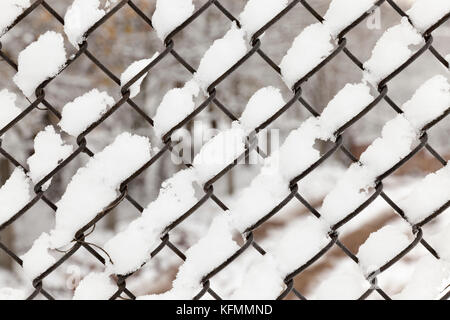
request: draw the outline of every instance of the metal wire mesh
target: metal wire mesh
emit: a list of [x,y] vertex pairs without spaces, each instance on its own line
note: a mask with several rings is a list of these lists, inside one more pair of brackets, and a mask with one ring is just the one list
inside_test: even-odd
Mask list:
[[[172,152],[174,143],[171,139],[171,134],[191,121],[204,109],[210,106],[217,108],[233,121],[238,119],[217,97],[217,86],[245,63],[253,56],[260,56],[274,72],[280,75],[280,68],[261,48],[261,35],[276,23],[283,23],[284,16],[296,7],[300,7],[322,23],[323,19],[307,0],[292,0],[285,9],[253,35],[250,50],[231,68],[211,84],[207,89],[208,97],[189,115],[174,127],[162,138],[164,146],[151,160],[121,184],[119,197],[76,233],[72,248],[64,253],[59,260],[33,281],[34,292],[27,298],[32,299],[40,295],[48,299],[55,299],[44,287],[43,281],[80,249],[84,248],[101,263],[105,265],[105,258],[97,247],[85,241],[86,236],[95,225],[122,202],[128,201],[138,212],[142,212],[144,207],[136,201],[128,191],[129,185],[164,155]],[[203,277],[202,284],[203,288],[193,299],[201,299],[207,292],[215,299],[221,298],[210,285],[210,279],[234,261],[246,250],[255,250],[264,256],[265,251],[254,239],[253,233],[291,201],[299,201],[316,217],[320,217],[320,212],[299,193],[298,183],[335,153],[341,153],[353,162],[359,161],[345,145],[342,137],[346,130],[358,121],[381,101],[386,101],[398,114],[403,112],[389,96],[389,82],[426,52],[430,52],[447,70],[450,66],[445,59],[433,46],[433,32],[446,22],[450,17],[450,12],[423,34],[425,45],[403,64],[380,82],[378,88],[379,96],[370,105],[340,128],[333,146],[322,157],[306,170],[290,181],[290,194],[286,199],[247,230],[244,235],[246,240],[238,252]],[[197,71],[177,52],[174,37],[211,7],[216,7],[228,19],[240,26],[239,20],[228,11],[223,1],[209,0],[194,12],[189,18],[166,37],[164,42],[165,50],[161,53],[129,82],[121,88],[122,98],[96,122],[76,138],[78,146],[74,152],[38,183],[34,187],[35,194],[32,200],[11,218],[0,226],[0,233],[28,212],[38,201],[44,201],[54,212],[58,208],[47,196],[42,186],[82,153],[93,156],[93,152],[87,148],[87,140],[91,132],[113,114],[127,104],[135,111],[134,116],[142,118],[149,126],[153,126],[153,121],[140,106],[130,99],[130,86],[142,76],[169,56],[173,56],[178,63],[193,74]],[[357,264],[359,259],[340,241],[338,229],[355,217],[380,196],[402,219],[408,221],[402,210],[383,190],[383,181],[418,153],[425,149],[445,167],[447,162],[428,142],[427,130],[447,116],[448,112],[423,130],[419,145],[398,163],[377,178],[374,194],[349,215],[334,225],[329,235],[331,239],[330,243],[305,264],[301,265],[284,279],[287,288],[277,298],[282,299],[292,294],[301,299],[307,298],[294,287],[294,278],[306,270],[334,247],[337,247]],[[365,13],[346,28],[337,36],[339,46],[324,60],[292,87],[292,97],[279,112],[265,121],[256,131],[266,128],[294,104],[298,102],[315,117],[321,115],[302,95],[302,85],[340,54],[346,55],[353,63],[355,68],[363,70],[363,63],[348,49],[346,36],[381,5],[386,3],[402,17],[408,16],[393,0],[379,0],[371,10]],[[410,226],[415,238],[407,248],[400,252],[377,271],[366,276],[371,287],[359,298],[364,300],[375,291],[385,299],[390,299],[389,295],[377,284],[377,276],[391,267],[415,247],[421,245],[425,248],[438,260],[440,256],[423,237],[422,227],[437,217],[449,207],[450,200],[445,205],[429,215],[426,219]],[[77,53],[68,60],[64,70],[83,55],[89,59],[108,77],[120,87],[120,80],[96,56],[89,48],[89,36],[113,16],[120,13],[122,8],[126,6],[130,7],[145,24],[152,26],[151,18],[130,0],[121,0],[109,12],[85,33],[85,41],[81,44]],[[214,194],[214,183],[236,166],[236,160],[202,186],[205,193],[198,203],[167,227],[158,247],[151,253],[151,257],[155,256],[165,247],[185,261],[185,255],[170,239],[170,232],[198,209],[206,200],[210,199],[226,212],[227,206]],[[35,99],[20,115],[0,130],[0,137],[35,109],[41,109],[60,119],[62,114],[45,98],[45,89],[58,75],[40,84],[36,90]],[[16,19],[6,32],[12,29],[33,11],[40,7],[48,11],[59,23],[64,24],[63,18],[44,0],[37,0]],[[135,295],[127,287],[127,279],[130,275],[117,275],[117,291],[110,299],[125,298],[134,299]],[[0,139],[0,154],[14,166],[26,169],[15,157],[2,147]],[[22,266],[22,259],[0,240],[0,248],[18,264]],[[3,63],[18,71],[17,63],[8,56],[0,43],[0,55],[3,59]],[[249,143],[244,158],[254,145]],[[448,292],[442,299],[449,298]]]

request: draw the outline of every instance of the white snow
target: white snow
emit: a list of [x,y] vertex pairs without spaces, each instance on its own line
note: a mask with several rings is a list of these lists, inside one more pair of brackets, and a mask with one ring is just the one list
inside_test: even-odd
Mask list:
[[408,154],[411,150],[413,143],[417,138],[416,132],[410,123],[401,115],[400,115],[386,123],[382,130],[382,136],[374,141],[365,151],[360,158],[360,162],[374,171],[376,175],[380,175],[389,169]]
[[[330,140],[335,131],[363,109],[373,100],[369,87],[363,84],[352,85],[348,84],[330,102],[320,118],[310,118],[301,124],[300,128],[291,131],[281,147],[271,156],[265,160],[265,164],[261,172],[252,182],[250,186],[242,191],[235,204],[230,205],[237,229],[243,231],[267,214],[289,194],[288,187],[289,181],[301,173],[320,158],[320,152],[314,148],[317,139]],[[336,213],[335,207],[336,201],[341,202],[342,193],[350,194],[359,193],[361,188],[366,189],[373,183],[375,175],[368,173],[366,169],[355,167],[347,174],[348,176],[330,196],[325,209],[328,213]],[[344,205],[355,209],[361,199],[365,198],[367,194],[365,192]],[[258,119],[256,115],[248,118]],[[252,107],[252,113],[257,107]]]
[[324,23],[329,29],[333,36],[336,36],[347,27],[366,12],[374,6],[376,0],[333,0],[330,5],[324,17]]
[[414,25],[418,29],[423,32],[433,25],[437,22],[448,13],[450,12],[450,2],[447,0],[416,0],[411,8],[406,12],[409,16]]
[[[137,61],[133,62],[121,75],[120,80],[122,88],[124,86],[144,69],[148,65],[160,54],[157,51],[152,57],[148,59],[144,59]],[[137,80],[129,87],[130,93],[130,98],[134,98],[135,96],[139,94],[141,84],[145,77],[147,76],[148,72],[146,72]]]
[[228,216],[222,215],[215,218],[212,222],[207,234],[203,237],[194,245],[186,251],[186,259],[179,269],[177,276],[173,283],[172,289],[164,294],[160,295],[146,296],[140,297],[140,299],[159,299],[163,298],[187,299],[191,299],[202,290],[201,282],[202,278],[221,264],[234,254],[240,248],[232,238],[232,229]]
[[5,183],[0,189],[0,224],[4,223],[25,206],[31,198],[31,193],[30,195],[31,187],[31,182],[24,172],[21,168],[16,168],[13,172],[9,178]]
[[[327,236],[327,226],[321,220],[311,217],[306,218],[299,218],[292,220],[289,226],[276,235],[276,241],[268,253],[254,260],[248,270],[246,270],[241,284],[232,295],[230,299],[275,299],[281,292],[285,286],[283,281],[285,277],[306,263],[331,241]],[[301,245],[306,243],[309,245]]]
[[393,296],[394,299],[401,300],[431,300],[439,298],[442,290],[449,284],[444,282],[450,275],[450,270],[449,265],[439,260],[437,260],[430,256],[424,256],[418,261],[414,263],[415,269],[405,288],[398,294]]
[[109,10],[112,6],[114,4],[119,0],[106,0],[105,5],[105,10]]
[[407,18],[403,18],[401,23],[388,29],[380,38],[373,49],[371,58],[365,62],[364,66],[365,70],[363,79],[375,85],[399,67],[413,55],[413,52],[410,47],[423,43],[423,39],[416,29],[408,22]]
[[56,221],[55,226],[48,236],[45,232],[35,242],[30,250],[22,257],[26,273],[33,278],[44,271],[55,259],[49,254],[49,249],[55,249],[68,245],[78,230],[94,218],[118,196],[118,189],[122,181],[130,176],[150,159],[150,144],[147,138],[127,133],[123,133],[116,137],[115,141],[100,152],[94,155],[84,167],[80,168],[73,177],[61,199],[57,202]]
[[58,74],[59,72],[64,66],[66,62],[66,52],[64,46],[64,40],[61,34],[51,31],[47,31],[46,33],[41,35],[38,40],[32,43],[19,53],[18,60],[18,71],[13,79],[16,84],[22,91],[25,95],[29,97],[33,95],[35,89],[44,81]]
[[[360,206],[365,201],[369,198],[372,193],[370,189],[374,187],[376,177],[384,173],[411,152],[413,144],[417,139],[417,133],[412,126],[402,115],[398,115],[397,117],[387,122],[382,130],[382,136],[374,141],[363,153],[360,157],[361,165],[357,163],[352,164],[330,193],[325,197],[320,213],[331,225],[338,222]],[[346,202],[341,200],[346,198]]]
[[191,0],[157,0],[156,5],[156,9],[152,17],[152,24],[157,33],[158,37],[162,40],[167,36],[187,19],[191,16],[194,11],[194,6]]
[[[29,172],[28,174],[34,184],[36,184],[55,168],[59,163],[70,155],[73,149],[72,145],[66,145],[59,134],[55,132],[54,127],[50,125],[37,134],[34,140],[34,154],[27,159],[27,163],[29,167]],[[51,182],[50,178],[43,187],[43,190],[47,189]]]
[[372,233],[366,241],[359,248],[357,255],[361,267],[365,274],[368,274],[380,268],[408,247],[410,241],[407,235],[399,229],[391,225],[387,225],[377,231]]
[[246,134],[244,130],[240,127],[238,123],[234,122],[231,128],[220,132],[203,146],[199,152],[195,157],[193,161],[193,165],[196,171],[198,179],[201,183],[204,183],[213,177],[239,157],[245,150],[245,145],[244,141]]
[[232,238],[232,227],[230,224],[229,219],[226,215],[222,215],[215,218],[212,222],[207,234],[199,240],[200,241],[186,251],[186,262],[180,268],[177,277],[172,286],[177,290],[184,288],[188,289],[193,288],[201,283],[202,278],[225,261],[236,252],[240,248]]
[[273,18],[287,6],[288,0],[249,0],[246,4],[243,11],[241,13],[239,18],[242,27],[246,32],[249,38]]
[[20,257],[23,261],[23,267],[25,274],[30,280],[34,279],[40,275],[46,270],[54,264],[57,260],[49,253],[50,241],[51,241],[50,236],[46,233],[42,233],[39,238],[35,240],[30,250]]
[[273,165],[277,166],[280,173],[286,181],[290,181],[290,180],[304,171],[312,164],[320,158],[320,152],[313,147],[320,134],[319,120],[316,118],[311,117],[301,124],[300,128],[292,131],[288,136],[280,148],[274,152],[272,156],[266,161]]
[[316,23],[307,27],[297,36],[288,52],[283,58],[280,64],[281,72],[284,80],[290,89],[294,84],[324,60],[333,50],[334,46],[331,42],[332,38],[327,27],[320,23]]
[[283,276],[283,278],[303,265],[316,255],[322,249],[331,241],[327,235],[328,227],[322,220],[310,216],[305,219],[298,219],[290,222],[290,225],[282,234],[271,252],[278,264],[278,268]]
[[411,99],[403,105],[402,109],[403,109],[405,118],[419,131],[426,125],[436,119],[443,114],[450,108],[450,85],[445,77],[441,75],[437,75],[425,82],[415,93]]
[[[300,174],[320,158],[320,152],[314,148],[316,140],[320,138],[324,140],[332,139],[333,133],[370,103],[373,99],[367,86],[363,84],[352,85],[348,84],[330,102],[320,118],[310,118],[301,124],[300,128],[291,131],[281,147],[273,153],[273,155],[266,159],[260,174],[251,182],[250,186],[244,189],[236,200],[231,206],[231,210],[235,225],[242,232],[267,214],[289,194],[288,186],[290,180]],[[259,124],[274,112],[271,107],[270,113],[257,114],[257,106],[266,103],[261,100],[269,100],[268,98],[264,99],[264,92],[258,97],[258,92],[251,99],[241,119],[242,123],[251,129]],[[350,193],[360,189],[360,185],[364,186],[369,185],[374,177],[373,176],[351,189]],[[354,174],[350,173],[348,179],[340,185],[347,187],[348,182],[355,183]],[[349,189],[339,188],[337,193],[341,193],[333,201],[341,201],[342,192],[349,192]],[[356,205],[361,197],[347,205]],[[336,212],[333,203],[331,212]]]
[[117,285],[115,284],[107,274],[103,273],[94,272],[89,274],[81,280],[74,293],[73,300],[106,300],[113,296],[118,289]]
[[254,130],[256,128],[263,123],[277,112],[285,103],[279,89],[274,87],[269,86],[262,88],[255,92],[249,100],[239,120],[241,124],[245,127],[250,131]]
[[2,35],[6,28],[10,26],[15,20],[26,8],[30,6],[30,0],[2,0],[0,14],[0,36]]
[[[126,229],[116,235],[105,244],[105,249],[109,254],[113,262],[110,268],[114,273],[125,275],[136,270],[145,262],[150,258],[150,253],[159,242],[159,239],[165,228],[192,207],[198,201],[195,197],[195,191],[192,184],[194,180],[194,173],[190,170],[184,170],[178,172],[172,177],[164,182],[156,200],[149,204],[140,217],[129,224]],[[133,251],[128,249],[133,247]]]
[[437,252],[439,256],[442,260],[444,260],[449,263],[450,263],[450,224],[447,224],[442,230],[435,234],[430,237],[430,242],[433,247]]
[[326,195],[332,190],[335,185],[337,181],[343,174],[347,168],[343,164],[336,161],[331,161],[327,165],[318,167],[305,177],[298,183],[299,189],[299,193],[307,200],[311,203],[316,203],[323,200]]
[[235,291],[232,295],[230,299],[243,300],[272,300],[276,299],[285,287],[284,280],[278,269],[277,261],[272,257],[270,253],[267,253],[255,261],[246,272],[243,282]]
[[78,49],[80,44],[84,41],[84,34],[99,20],[105,15],[105,11],[99,8],[100,4],[100,0],[74,0],[71,6],[68,8],[64,17],[64,30],[70,42]]
[[194,76],[194,78],[204,90],[212,83],[242,58],[247,53],[247,47],[245,39],[245,31],[241,29],[237,28],[235,24],[233,24],[230,30],[221,38],[214,41],[214,42],[201,59],[198,69]]
[[247,228],[251,226],[277,206],[281,201],[287,197],[289,193],[288,182],[281,178],[278,172],[268,169],[262,169],[260,174],[254,178],[249,186],[241,191],[237,199],[230,204],[230,210],[233,220],[233,224],[240,232],[244,232]]
[[153,118],[154,122],[154,128],[157,135],[161,137],[180,122],[194,110],[195,106],[194,98],[199,94],[199,87],[195,81],[191,80],[186,83],[182,88],[175,88],[170,90],[164,95],[163,99],[157,109],[155,117]]
[[15,102],[17,97],[14,93],[10,92],[6,89],[0,90],[0,129],[5,127],[9,123],[16,117],[20,114],[21,110],[16,106]]
[[[319,210],[323,218],[331,224],[334,224],[338,222],[360,206],[365,201],[369,198],[372,192],[371,193],[369,188],[374,187],[374,181],[376,177],[373,171],[369,170],[367,167],[354,163],[349,168],[339,180],[333,189],[328,193],[323,202],[321,210]],[[345,198],[345,202],[341,200]]]
[[3,300],[25,300],[26,297],[24,292],[22,290],[5,287],[0,289],[0,301]]
[[337,93],[335,97],[331,100],[323,111],[320,117],[321,138],[325,140],[332,139],[333,134],[341,127],[359,113],[374,100],[373,96],[370,93],[370,88],[361,82],[360,84],[346,84],[344,88]]
[[431,173],[418,183],[414,187],[408,196],[399,202],[399,205],[403,210],[408,219],[412,223],[418,223],[430,215],[446,203],[450,198],[450,166],[447,166],[433,173]]
[[[339,181],[333,190],[325,197],[321,211],[323,217],[331,224],[336,223],[349,214],[371,196],[370,188],[374,187],[374,183],[377,176],[381,175],[409,154],[423,126],[443,114],[449,105],[449,86],[445,78],[441,76],[436,76],[421,86],[410,100],[404,104],[403,109],[405,113],[387,122],[382,130],[382,136],[373,142],[360,157],[361,166],[357,164],[353,164]],[[428,215],[424,210],[433,208],[436,204],[427,200],[416,206],[405,206],[412,211],[412,219],[420,219],[416,216]],[[319,121],[323,123],[327,117],[331,121],[339,120],[338,112],[326,107]],[[365,98],[357,98],[366,103],[370,100],[367,89],[361,90],[361,94]],[[446,196],[439,193],[435,193],[436,201]],[[432,101],[428,101],[430,96],[434,96]],[[358,105],[354,110],[357,112]],[[343,203],[342,199],[347,199]]]
[[57,203],[56,221],[55,228],[51,231],[52,248],[58,248],[68,244],[79,229],[91,220],[114,200],[118,195],[118,189],[122,181],[129,177],[150,159],[150,144],[147,138],[127,133],[123,133],[116,137],[115,141],[88,161],[85,167],[80,168],[73,177],[61,199]]
[[[320,283],[312,296],[313,299],[318,300],[357,300],[367,289],[368,291],[370,285],[361,272],[357,265],[352,262],[354,261],[350,261],[346,265],[345,269],[334,272],[332,271],[330,275],[320,279]],[[333,264],[333,268],[337,268],[339,267]]]
[[76,98],[71,102],[67,103],[63,108],[62,113],[62,117],[58,125],[64,131],[73,136],[77,136],[80,134],[96,121],[100,119],[103,114],[114,104],[114,99],[105,92],[101,92],[97,89],[94,89]]

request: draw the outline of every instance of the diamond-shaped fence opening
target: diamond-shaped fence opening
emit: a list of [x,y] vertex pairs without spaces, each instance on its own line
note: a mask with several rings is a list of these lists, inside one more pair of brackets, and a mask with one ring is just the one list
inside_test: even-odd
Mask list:
[[450,6],[447,0],[244,0],[234,1],[151,0],[77,1],[12,0],[1,3],[0,38],[1,73],[0,110],[0,298],[144,299],[149,298],[196,299],[445,299],[449,298],[450,260],[448,207],[450,198],[449,143],[450,86],[448,80],[450,49],[448,45]]

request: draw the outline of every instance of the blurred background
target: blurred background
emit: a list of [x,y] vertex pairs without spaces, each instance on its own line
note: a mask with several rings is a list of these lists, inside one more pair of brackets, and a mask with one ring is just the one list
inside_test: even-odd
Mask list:
[[[129,6],[125,6],[88,38],[90,51],[118,77],[135,60],[152,57],[155,52],[164,50],[164,46],[153,30]],[[262,87],[271,85],[280,88],[286,101],[293,95],[278,75],[256,54],[219,85],[217,98],[236,115],[240,115],[252,94]],[[66,103],[94,88],[107,92],[117,100],[120,96],[120,88],[87,58],[83,55],[47,86],[45,91],[47,100],[60,111]],[[211,6],[208,10],[175,37],[175,48],[192,66],[198,67],[201,57],[215,39],[222,37],[231,26],[230,22],[216,7]],[[348,83],[359,83],[363,73],[342,53],[306,83],[303,90],[305,99],[318,110],[322,110],[334,95]],[[152,118],[162,98],[169,89],[181,86],[193,76],[169,54],[144,80],[140,93],[134,100]],[[181,260],[165,248],[143,268],[129,279],[128,286],[136,295],[163,292],[170,288]],[[54,223],[54,212],[41,201],[2,234],[2,241],[17,254],[24,254],[41,232],[50,230]],[[150,126],[137,115],[127,104],[87,136],[88,146],[97,152],[111,142],[117,134],[127,131],[149,137],[154,148],[162,145]],[[262,49],[278,64],[300,31],[317,20],[300,5],[298,5],[267,31],[262,39]],[[3,51],[16,62],[20,51],[48,30],[64,33],[62,26],[41,6],[0,39]],[[368,59],[377,40],[386,29],[400,22],[400,17],[388,4],[383,4],[379,12],[363,22],[347,35],[348,47],[362,62]],[[355,253],[371,232],[388,223],[402,225],[402,220],[379,198],[341,231],[343,242]],[[449,78],[448,71],[427,51],[415,62],[389,83],[389,95],[400,106],[407,101],[421,84],[436,74],[442,74]],[[35,110],[3,137],[3,147],[22,163],[33,153],[33,140],[36,134],[48,124],[56,124],[57,120],[44,110]],[[102,270],[101,265],[88,254],[81,250],[43,282],[50,292],[61,298],[70,298],[79,280],[92,270]],[[367,115],[345,132],[344,142],[357,157],[379,135],[385,122],[394,117],[395,113],[385,102],[381,102]],[[385,182],[385,189],[392,199],[397,200],[405,196],[417,180],[439,168],[439,163],[423,150]],[[301,184],[301,193],[319,208],[322,199],[350,163],[341,153],[337,153]],[[166,157],[159,160],[134,181],[129,192],[145,207],[157,196],[162,182],[180,168]],[[296,279],[296,286],[305,296],[312,295],[320,282],[338,269],[348,267],[348,260],[337,250],[332,250]],[[171,237],[182,249],[187,249],[204,234],[212,218],[221,211],[215,204],[207,202],[199,211],[175,229]],[[309,214],[301,204],[292,202],[255,234],[258,240],[268,249],[293,219],[301,219]],[[130,205],[123,201],[116,209],[98,224],[95,232],[88,237],[88,241],[100,245],[140,214]],[[239,165],[217,183],[214,191],[224,202],[231,201],[251,180],[259,169],[256,165]],[[401,290],[413,269],[413,260],[425,253],[418,247],[380,278],[380,285],[393,295]],[[217,292],[226,295],[232,292],[242,279],[243,272],[255,257],[250,253],[243,256],[235,266],[228,268],[214,279],[212,286]],[[22,288],[31,292],[31,284],[11,258],[0,250],[0,287]],[[311,115],[299,102],[270,126],[279,129],[281,140]],[[76,170],[87,162],[87,155],[78,157],[56,176],[47,194],[50,199],[58,201]],[[448,160],[450,156],[450,116],[429,131],[431,145]],[[18,95],[17,105],[23,109],[30,104],[13,82],[14,70],[4,62],[0,64],[0,89],[6,88]],[[223,128],[229,126],[230,120],[214,106],[195,118],[210,128]],[[434,46],[443,56],[450,53],[450,23],[448,22],[434,32]],[[222,4],[237,17],[245,6],[246,0],[222,0]],[[0,186],[8,178],[14,167],[4,158],[0,156]],[[46,0],[60,15],[64,15],[73,0]],[[155,8],[155,0],[134,0],[135,4],[151,18]],[[310,0],[311,6],[324,16],[330,0]],[[400,7],[407,10],[415,0],[396,0]],[[440,217],[426,232],[432,233],[443,225]],[[66,49],[69,55],[77,51],[66,39]],[[205,0],[194,0],[197,9]]]

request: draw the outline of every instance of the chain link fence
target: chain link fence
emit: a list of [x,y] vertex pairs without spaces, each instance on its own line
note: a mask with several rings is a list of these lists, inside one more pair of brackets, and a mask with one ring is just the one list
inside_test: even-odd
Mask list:
[[[40,201],[56,212],[58,206],[46,196],[45,184],[62,171],[76,158],[83,154],[93,158],[94,154],[87,146],[90,133],[118,111],[130,107],[126,112],[140,118],[150,129],[154,124],[153,119],[130,96],[130,87],[144,75],[170,57],[175,58],[178,64],[194,75],[197,70],[180,54],[176,44],[176,36],[208,10],[218,9],[223,16],[233,22],[240,28],[240,22],[227,8],[227,1],[209,0],[197,8],[192,15],[165,37],[164,43],[165,49],[129,81],[123,87],[119,78],[97,57],[97,53],[89,48],[89,36],[126,7],[134,11],[142,22],[152,27],[150,16],[131,0],[122,0],[113,5],[109,11],[86,32],[77,52],[69,58],[63,69],[56,76],[41,83],[35,91],[35,97],[21,113],[0,130],[0,138],[36,109],[46,112],[59,119],[63,117],[56,107],[46,99],[46,87],[81,57],[87,58],[116,85],[122,96],[99,120],[92,124],[77,137],[75,150],[34,186],[33,199],[0,226],[0,250],[21,267],[23,262],[19,254],[9,247],[1,238],[3,230],[15,223]],[[129,186],[166,155],[171,154],[178,142],[172,140],[172,134],[199,117],[200,112],[209,108],[217,109],[232,121],[238,120],[238,116],[219,99],[219,85],[254,57],[261,58],[274,73],[281,75],[280,67],[263,48],[263,34],[276,24],[283,24],[283,19],[294,9],[303,11],[319,22],[325,20],[314,8],[314,1],[293,0],[279,13],[252,35],[250,43],[250,50],[230,68],[207,87],[207,98],[192,112],[167,132],[162,138],[163,147],[141,168],[121,183],[119,196],[93,219],[78,230],[70,248],[62,253],[53,264],[31,282],[35,289],[27,299],[42,298],[53,299],[58,298],[46,289],[45,280],[79,250],[85,250],[102,264],[108,264],[108,251],[87,241],[86,237],[95,231],[95,226],[122,203],[127,202],[139,213],[143,212],[146,205],[137,201],[129,191]],[[378,94],[374,101],[339,128],[335,134],[335,140],[319,159],[302,172],[298,173],[289,183],[290,193],[284,200],[245,230],[242,234],[244,240],[239,249],[221,263],[201,276],[201,289],[192,299],[210,298],[219,299],[223,298],[211,285],[211,279],[237,260],[244,252],[253,250],[264,256],[267,251],[255,240],[254,233],[263,228],[266,223],[292,201],[297,201],[307,208],[311,217],[320,218],[322,214],[315,204],[309,202],[299,191],[298,184],[336,153],[357,164],[359,160],[346,145],[344,138],[347,130],[360,121],[383,100],[398,114],[403,114],[402,110],[390,96],[389,84],[409,66],[419,62],[421,56],[429,52],[446,70],[450,64],[433,45],[433,33],[446,23],[450,17],[448,13],[422,33],[424,45],[403,63],[380,81],[377,88]],[[278,112],[268,118],[247,137],[245,152],[202,185],[204,194],[199,201],[165,228],[159,244],[150,254],[151,259],[167,249],[182,260],[186,260],[186,254],[171,239],[171,231],[197,212],[206,201],[214,201],[226,215],[230,208],[215,194],[214,184],[235,169],[241,159],[247,158],[252,150],[259,151],[264,158],[264,152],[256,147],[256,133],[266,128],[293,106],[298,104],[316,118],[322,114],[304,98],[303,89],[306,83],[326,66],[334,63],[336,56],[343,55],[349,58],[355,69],[364,70],[364,63],[349,49],[347,37],[382,5],[389,7],[399,18],[408,16],[394,0],[379,0],[374,6],[343,29],[336,37],[337,47],[292,86],[291,98]],[[400,205],[388,196],[383,189],[383,181],[400,168],[421,151],[425,150],[445,168],[448,160],[428,143],[428,130],[447,117],[450,109],[423,127],[418,145],[404,157],[377,177],[372,195],[349,214],[332,225],[328,233],[329,242],[314,254],[306,263],[302,263],[283,278],[285,288],[278,295],[278,299],[291,298],[308,299],[295,285],[295,279],[334,248],[338,248],[355,263],[360,263],[357,255],[340,240],[339,229],[356,217],[377,199],[382,199],[402,219],[409,222]],[[440,259],[439,254],[423,235],[422,228],[433,221],[449,207],[450,200],[418,223],[409,223],[414,239],[409,245],[380,267],[365,276],[370,288],[358,298],[365,299],[376,294],[387,300],[392,299],[378,283],[377,277],[392,267],[417,246],[422,246],[436,259]],[[36,0],[5,30],[4,35],[12,30],[35,10],[44,9],[60,24],[64,24],[64,18],[45,0]],[[135,299],[136,295],[127,287],[127,280],[133,273],[112,275],[118,287],[111,299]],[[0,139],[0,153],[13,167],[20,167],[27,171],[27,167],[22,163],[2,145]],[[7,48],[0,42],[2,65],[7,65],[14,71],[18,71],[18,64],[7,53]],[[449,299],[448,291],[440,298]],[[184,164],[188,169],[192,164]],[[150,82],[153,75],[149,72]]]

